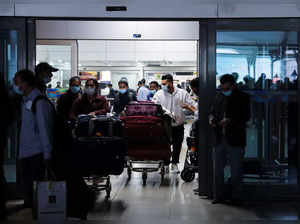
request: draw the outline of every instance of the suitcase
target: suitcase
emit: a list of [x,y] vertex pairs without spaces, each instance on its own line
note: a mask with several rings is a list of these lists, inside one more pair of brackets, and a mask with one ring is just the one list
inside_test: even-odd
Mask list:
[[116,117],[112,116],[108,117],[109,116],[100,115],[96,116],[96,117],[88,115],[81,115],[78,117],[78,121],[75,130],[76,137],[90,137],[94,136],[101,137],[110,137],[114,136],[123,137],[123,123]]
[[163,113],[161,105],[156,104],[150,101],[144,101],[140,102],[136,101],[132,101],[134,102],[131,102],[126,106],[124,111],[126,116],[152,116],[161,117]]
[[170,145],[166,136],[164,126],[163,120],[161,118],[150,116],[125,116],[120,118],[124,123],[124,137],[126,138],[128,145],[128,156],[137,160],[164,160],[168,161],[171,155]]
[[125,156],[127,152],[127,148],[124,139],[119,137],[82,137],[78,141],[73,142],[72,153],[72,167],[73,171],[82,176],[99,175],[120,175],[123,171],[125,163]]

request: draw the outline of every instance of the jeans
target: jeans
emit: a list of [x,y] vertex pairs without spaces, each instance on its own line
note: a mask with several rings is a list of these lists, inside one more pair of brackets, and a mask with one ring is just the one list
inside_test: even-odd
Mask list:
[[242,164],[244,153],[243,147],[236,147],[228,145],[225,139],[223,139],[221,144],[217,145],[214,149],[213,157],[214,175],[214,199],[223,199],[225,196],[224,173],[224,169],[227,164],[230,166],[231,174],[231,197],[235,197],[240,191],[241,186],[242,168]]
[[172,156],[172,164],[176,164],[179,163],[180,154],[184,137],[184,125],[179,125],[181,126],[172,127],[172,149],[173,147]]

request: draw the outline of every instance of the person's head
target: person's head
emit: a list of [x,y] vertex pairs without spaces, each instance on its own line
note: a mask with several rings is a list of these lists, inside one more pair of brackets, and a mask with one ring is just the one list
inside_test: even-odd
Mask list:
[[143,85],[141,81],[138,81],[138,88],[142,87]]
[[169,74],[165,74],[167,75],[163,75],[162,77],[161,86],[162,84],[162,89],[167,92],[168,92],[172,91],[174,87],[173,84],[173,76]]
[[57,81],[57,86],[60,86],[61,84],[61,82],[59,81]]
[[226,74],[222,76],[220,80],[222,93],[226,96],[227,96],[231,95],[232,91],[233,89],[234,91],[235,85],[235,80],[233,76],[229,74]]
[[76,76],[72,77],[69,81],[69,88],[71,92],[71,93],[76,94],[78,94],[79,93],[81,89],[80,90],[81,86],[81,82],[80,77]]
[[109,83],[108,86],[109,89],[112,89],[112,84]]
[[125,94],[127,91],[129,87],[128,85],[128,81],[126,77],[123,77],[123,79],[122,77],[118,83],[119,89],[119,91],[121,94]]
[[95,79],[88,79],[85,84],[85,92],[88,96],[92,96],[97,94],[98,89],[99,85],[98,81]]
[[18,94],[27,96],[35,86],[36,84],[35,80],[35,76],[33,72],[29,70],[25,69],[17,72],[14,77],[14,91]]
[[198,76],[196,79],[195,77],[192,81],[191,79],[190,86],[193,92],[197,95],[199,95],[199,83],[200,79]]
[[150,90],[156,90],[156,92],[159,88],[159,86],[158,82],[154,81],[153,81],[151,82],[150,83]]
[[38,80],[38,81],[43,83],[46,84],[50,82],[52,77],[53,77],[53,72],[57,72],[58,70],[58,69],[53,67],[47,63],[46,62],[42,62],[37,65],[35,69],[36,77]]

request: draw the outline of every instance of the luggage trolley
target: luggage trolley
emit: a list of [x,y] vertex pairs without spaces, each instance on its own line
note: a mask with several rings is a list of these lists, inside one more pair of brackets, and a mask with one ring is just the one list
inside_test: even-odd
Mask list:
[[126,115],[119,117],[124,123],[124,135],[127,141],[128,146],[127,169],[128,179],[131,179],[132,172],[138,172],[142,173],[143,186],[146,184],[148,173],[160,171],[161,181],[163,181],[165,174],[164,165],[168,165],[171,155],[170,145],[167,139],[165,131],[165,125],[162,117],[161,106],[150,102],[132,102],[126,106],[124,113]]
[[89,187],[97,192],[106,191],[106,199],[109,199],[112,188],[112,185],[110,179],[110,175],[120,175],[123,171],[125,163],[126,144],[124,143],[124,139],[121,137],[123,125],[119,119],[111,116],[95,116],[83,115],[78,117],[78,121],[73,131],[74,143],[73,158],[77,171],[83,176]]

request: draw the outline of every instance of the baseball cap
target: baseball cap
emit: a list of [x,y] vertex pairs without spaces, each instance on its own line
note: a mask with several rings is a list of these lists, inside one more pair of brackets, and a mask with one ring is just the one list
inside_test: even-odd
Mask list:
[[119,83],[126,83],[128,86],[128,81],[126,77],[122,77],[119,81]]
[[37,66],[36,65],[35,72],[38,73],[45,71],[56,72],[60,69],[58,69],[45,62],[43,62],[39,63]]

